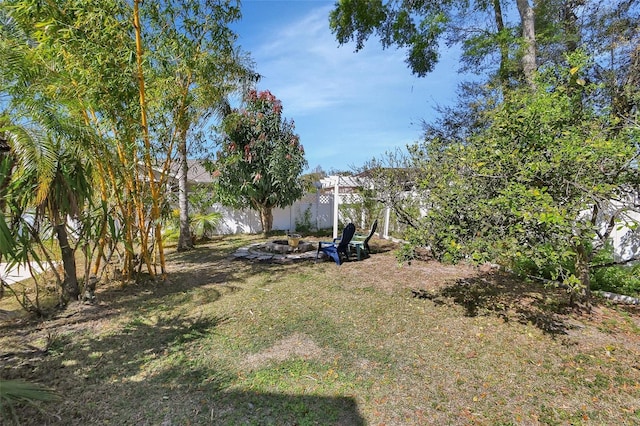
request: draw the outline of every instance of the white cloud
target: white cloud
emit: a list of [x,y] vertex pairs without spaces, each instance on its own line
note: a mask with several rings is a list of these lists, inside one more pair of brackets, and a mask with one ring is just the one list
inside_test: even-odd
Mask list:
[[[451,53],[447,52],[442,56],[445,63],[429,76],[419,79],[413,76],[404,61],[404,51],[395,49],[382,50],[374,36],[361,52],[355,53],[353,45],[339,46],[329,29],[328,16],[334,3],[309,2],[304,9],[296,2],[303,15],[275,14],[266,22],[261,22],[262,27],[251,30],[260,36],[255,38],[252,46],[243,46],[250,51],[257,64],[257,71],[265,77],[259,84],[260,89],[270,89],[283,103],[285,117],[294,119],[306,151],[310,167],[321,165],[325,168],[345,168],[349,165],[358,165],[395,147],[403,146],[420,138],[421,130],[418,124],[422,118],[429,116],[436,101],[442,103],[454,98],[456,76]],[[272,2],[273,6],[285,10],[286,2]]]
[[328,14],[332,7],[323,7],[313,10],[301,20],[292,22],[288,26],[273,32],[272,36],[253,52],[259,67],[259,72],[265,76],[263,84],[284,100],[288,101],[285,106],[291,114],[308,114],[323,108],[346,106],[359,103],[366,103],[366,99],[384,94],[388,87],[395,82],[394,75],[399,67],[405,75],[409,72],[403,67],[401,55],[394,51],[383,52],[378,49],[366,49],[355,54],[352,46],[339,46],[328,27]]

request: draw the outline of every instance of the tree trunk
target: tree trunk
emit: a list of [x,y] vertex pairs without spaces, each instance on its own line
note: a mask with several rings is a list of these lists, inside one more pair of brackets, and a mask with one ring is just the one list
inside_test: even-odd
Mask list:
[[[15,158],[12,154],[9,146],[4,134],[0,132],[0,214],[4,215],[6,207],[6,191],[8,186],[11,181],[13,166],[15,162]],[[2,259],[2,251],[0,251],[0,262]],[[0,291],[2,290],[2,286],[0,284]]]
[[273,216],[271,207],[261,206],[260,211],[261,223],[263,231],[265,236],[271,231],[273,223]]
[[[498,77],[504,89],[510,87],[510,81],[509,50],[508,44],[503,37],[499,37],[500,63],[498,73]],[[493,0],[494,17],[498,34],[502,33],[504,30],[504,23],[500,0]]]
[[[5,190],[10,183],[13,165],[13,158],[10,152],[10,148],[7,141],[2,133],[0,133],[0,168],[2,168],[3,172],[0,176],[0,214],[4,214],[6,206]],[[3,289],[2,285],[0,283],[0,297],[1,297]],[[0,251],[0,262],[2,259],[2,251]]]
[[77,300],[80,293],[77,277],[75,257],[73,249],[69,245],[68,237],[65,224],[59,224],[54,227],[60,247],[64,273],[64,278],[62,283],[63,297],[63,302],[67,302],[71,300]]
[[[162,225],[160,219],[160,193],[158,189],[152,163],[151,154],[152,149],[147,118],[147,108],[143,67],[142,27],[140,19],[139,7],[143,0],[134,0],[133,3],[134,8],[133,13],[133,24],[135,32],[137,72],[142,133],[144,145],[144,152],[143,156],[148,175],[151,195],[151,221],[155,223],[154,232],[155,238],[155,242],[158,252],[163,279],[166,273],[164,249],[162,239]],[[151,256],[147,246],[148,236],[148,232],[144,226],[141,226],[140,231],[142,234],[142,247],[141,254],[145,263],[147,264],[148,271],[153,279],[156,275],[155,268],[152,268]]]
[[581,39],[580,32],[578,26],[578,17],[575,11],[577,8],[584,5],[584,0],[566,0],[562,7],[562,24],[564,32],[565,45],[568,52],[574,52],[578,49]]
[[521,61],[525,79],[528,85],[533,89],[535,89],[535,83],[534,76],[537,69],[536,48],[535,25],[534,9],[529,4],[529,0],[516,0],[518,10],[521,18],[522,32],[524,43],[524,50]]
[[581,288],[578,294],[579,301],[586,304],[587,307],[590,308],[590,298],[591,294],[590,287],[590,271],[589,264],[590,260],[586,249],[582,243],[579,243],[576,247],[577,258],[575,264],[575,271],[576,277],[581,281]]
[[193,243],[190,229],[188,205],[188,185],[187,176],[188,172],[187,155],[186,138],[181,137],[178,148],[180,165],[179,168],[178,182],[179,188],[179,210],[180,232],[177,250],[188,250],[193,248]]

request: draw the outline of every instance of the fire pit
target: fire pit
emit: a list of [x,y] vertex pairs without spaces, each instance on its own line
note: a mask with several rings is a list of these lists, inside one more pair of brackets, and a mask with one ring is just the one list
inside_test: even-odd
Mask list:
[[310,251],[314,249],[314,244],[309,242],[302,241],[299,237],[295,238],[289,238],[286,240],[275,240],[263,243],[258,248],[266,252],[284,254],[291,253],[295,251],[300,253]]
[[244,259],[252,261],[266,262],[282,264],[312,259],[316,257],[317,242],[311,242],[303,241],[299,235],[291,234],[287,234],[286,238],[264,242],[253,243],[249,246],[240,248],[232,255],[234,259]]

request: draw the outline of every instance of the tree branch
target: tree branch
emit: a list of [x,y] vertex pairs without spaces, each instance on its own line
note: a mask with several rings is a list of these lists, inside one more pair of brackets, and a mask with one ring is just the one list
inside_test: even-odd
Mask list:
[[622,261],[614,261],[596,265],[590,265],[591,270],[592,269],[597,269],[607,267],[619,266],[634,262],[635,261],[640,261],[640,256],[636,256]]

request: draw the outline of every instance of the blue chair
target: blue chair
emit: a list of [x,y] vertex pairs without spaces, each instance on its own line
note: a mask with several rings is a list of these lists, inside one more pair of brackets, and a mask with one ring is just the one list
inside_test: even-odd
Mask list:
[[339,239],[335,239],[331,242],[324,242],[320,241],[318,244],[318,249],[316,255],[316,263],[320,252],[321,251],[333,259],[338,266],[342,264],[342,254],[347,261],[349,257],[349,245],[355,233],[355,225],[350,222],[343,230],[342,237]]

